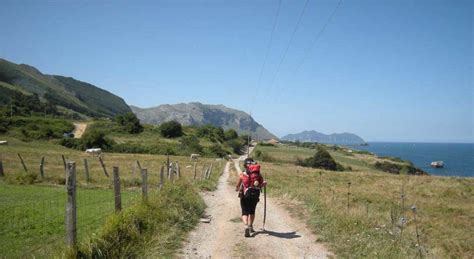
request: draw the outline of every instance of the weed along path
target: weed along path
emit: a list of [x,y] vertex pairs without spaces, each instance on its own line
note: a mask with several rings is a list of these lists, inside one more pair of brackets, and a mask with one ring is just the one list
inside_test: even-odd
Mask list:
[[178,253],[178,257],[191,258],[225,258],[238,257],[293,258],[326,258],[330,254],[322,244],[316,242],[317,238],[307,229],[303,223],[293,218],[271,198],[267,196],[267,215],[265,231],[261,230],[263,215],[263,195],[257,207],[257,215],[253,226],[257,232],[253,237],[244,238],[244,226],[240,219],[241,212],[239,200],[234,186],[228,182],[237,175],[235,169],[240,170],[238,159],[227,163],[224,172],[219,180],[217,191],[204,193],[202,195],[208,207],[206,213],[212,220],[208,223],[201,222],[190,234],[182,250]]

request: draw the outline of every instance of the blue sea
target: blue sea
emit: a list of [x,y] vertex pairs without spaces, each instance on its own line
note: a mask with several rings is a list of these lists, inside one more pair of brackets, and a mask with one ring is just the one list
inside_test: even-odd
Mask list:
[[[399,157],[405,160],[409,160],[413,162],[415,166],[433,175],[450,176],[474,177],[474,143],[410,143],[378,142],[369,142],[369,146],[361,146],[355,147],[355,149],[364,150],[377,154],[379,156],[388,156]],[[430,162],[439,160],[444,161],[444,168],[430,168]]]

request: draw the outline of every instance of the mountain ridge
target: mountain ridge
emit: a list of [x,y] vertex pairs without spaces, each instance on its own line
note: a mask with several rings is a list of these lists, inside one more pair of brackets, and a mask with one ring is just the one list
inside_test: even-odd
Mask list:
[[247,134],[249,129],[255,139],[263,139],[278,138],[273,134],[271,133],[260,124],[254,120],[251,116],[244,112],[236,109],[230,108],[221,104],[203,104],[199,102],[191,102],[189,103],[165,104],[148,108],[142,108],[131,105],[130,107],[142,123],[158,125],[166,121],[175,120],[184,125],[202,125],[209,124],[227,129],[231,128],[235,130],[240,134]]
[[9,89],[24,92],[31,94],[36,94],[44,101],[52,104],[83,115],[93,117],[112,117],[118,114],[123,114],[132,111],[122,98],[106,90],[89,83],[75,79],[75,78],[58,75],[43,74],[39,69],[27,64],[17,64],[0,57],[0,82],[5,83],[2,87],[10,86]]
[[281,140],[293,141],[310,142],[314,142],[328,144],[338,144],[355,145],[359,145],[367,143],[362,138],[355,134],[346,132],[341,133],[337,133],[327,134],[321,133],[314,130],[307,130],[299,133],[293,134],[288,134],[282,137]]

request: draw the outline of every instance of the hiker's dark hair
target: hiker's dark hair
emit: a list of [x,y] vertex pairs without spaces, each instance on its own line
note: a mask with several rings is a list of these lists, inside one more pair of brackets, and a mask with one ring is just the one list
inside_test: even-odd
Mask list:
[[244,161],[244,166],[246,166],[252,164],[256,164],[256,161],[251,158],[246,158]]

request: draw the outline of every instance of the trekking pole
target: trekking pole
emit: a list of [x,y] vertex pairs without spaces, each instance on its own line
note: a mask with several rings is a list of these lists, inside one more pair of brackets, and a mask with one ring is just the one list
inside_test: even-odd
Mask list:
[[264,188],[264,208],[263,223],[262,229],[265,231],[266,215],[266,195],[267,197],[266,193],[267,195],[266,190],[266,185]]
[[[263,224],[262,228],[265,232],[266,215],[266,195],[267,197],[266,184],[263,189],[264,191],[264,207]],[[266,178],[266,172],[264,172],[264,182]]]

